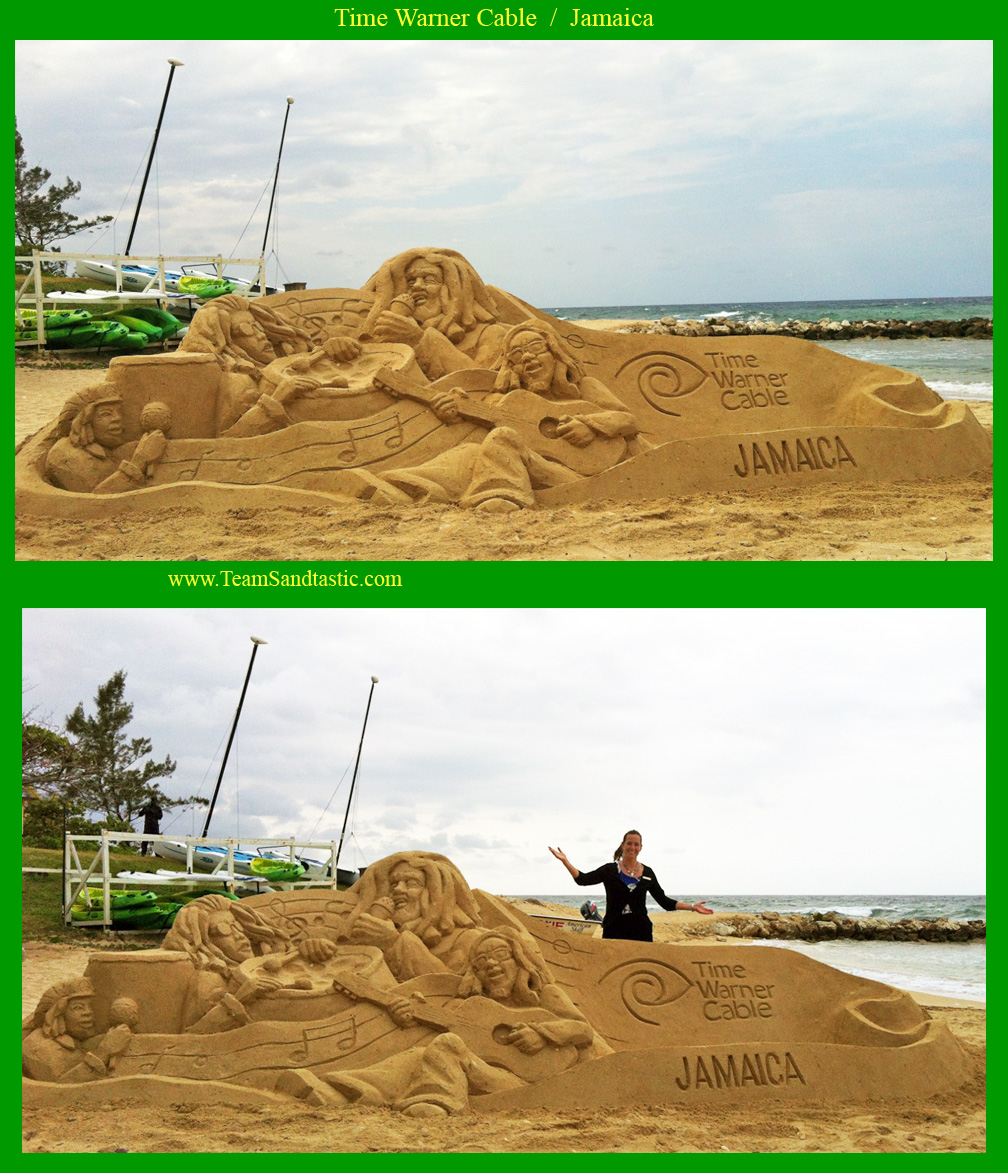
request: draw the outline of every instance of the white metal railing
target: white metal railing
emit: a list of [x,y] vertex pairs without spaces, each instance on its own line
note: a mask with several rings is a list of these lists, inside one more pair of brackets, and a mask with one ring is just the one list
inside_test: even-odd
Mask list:
[[[101,923],[106,930],[112,926],[111,891],[114,886],[160,885],[197,886],[219,883],[229,891],[244,887],[259,889],[263,887],[301,888],[318,887],[337,889],[338,873],[334,865],[337,849],[336,841],[315,842],[284,838],[211,838],[103,831],[98,835],[65,835],[63,896],[65,924],[71,923],[73,903],[82,895],[85,906],[92,907],[90,887],[102,886],[102,920],[83,922],[93,926]],[[144,873],[140,879],[137,872],[127,877],[112,874],[109,856],[111,843],[134,842],[138,839],[147,843],[168,842],[186,846],[186,871],[173,873],[170,877]],[[309,849],[325,853],[322,859],[310,861],[323,874],[313,878],[304,877],[295,881],[277,881],[235,871],[235,853],[255,854],[268,847],[275,859],[275,849],[283,848],[292,863],[298,863],[298,852]],[[193,864],[194,853],[201,847],[223,847],[220,860],[211,871],[195,872]],[[77,846],[90,843],[98,846],[86,867]]]
[[[187,301],[198,300],[167,288],[166,271],[179,268],[213,265],[216,277],[224,277],[224,267],[255,267],[256,275],[252,282],[256,289],[242,289],[243,296],[261,297],[265,290],[265,255],[255,258],[225,258],[221,255],[171,255],[143,256],[116,254],[112,255],[56,252],[33,250],[31,257],[15,255],[15,266],[27,264],[32,266],[15,292],[15,322],[23,325],[22,309],[30,309],[36,314],[38,338],[20,343],[40,347],[45,346],[45,328],[43,310],[47,304],[68,304],[66,299],[44,293],[42,287],[42,266],[44,262],[93,261],[113,266],[115,270],[115,290],[108,290],[109,298],[125,302],[134,301],[141,302],[160,301]],[[123,290],[123,265],[141,265],[157,269],[142,290]]]

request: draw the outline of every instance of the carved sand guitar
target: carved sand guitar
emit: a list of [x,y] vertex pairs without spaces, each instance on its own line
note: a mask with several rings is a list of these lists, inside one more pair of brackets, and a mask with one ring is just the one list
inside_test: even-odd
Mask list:
[[[460,418],[488,427],[507,426],[513,428],[532,450],[583,475],[593,475],[611,468],[625,457],[627,449],[625,438],[597,436],[584,447],[577,447],[557,434],[557,426],[567,417],[598,413],[600,407],[587,401],[573,400],[553,403],[532,392],[521,390],[507,392],[504,402],[493,405],[485,403],[464,392],[460,397],[457,409]],[[416,383],[400,372],[384,366],[374,377],[373,386],[397,397],[411,399],[431,408],[437,393],[458,387],[459,375],[448,375],[431,384]]]
[[[556,1044],[545,1041],[542,1049],[534,1054],[526,1054],[508,1040],[519,1023],[533,1024],[538,1021],[554,1021],[556,1016],[541,1008],[510,1008],[502,1006],[485,997],[476,996],[454,1002],[450,1014],[422,1002],[411,1000],[412,1017],[417,1024],[458,1034],[476,1054],[492,1065],[505,1068],[523,1079],[531,1081],[558,1074],[574,1066],[578,1060],[577,1048],[572,1043]],[[354,1001],[365,1001],[388,1011],[402,996],[381,990],[347,972],[333,979],[333,988]]]

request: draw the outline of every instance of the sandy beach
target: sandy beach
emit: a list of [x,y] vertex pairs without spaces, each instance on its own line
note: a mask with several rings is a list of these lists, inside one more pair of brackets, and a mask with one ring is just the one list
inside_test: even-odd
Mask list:
[[[81,521],[17,517],[14,554],[18,560],[102,560],[317,561],[492,560],[496,561],[767,560],[990,560],[992,556],[992,472],[914,483],[855,483],[797,488],[776,487],[753,493],[710,492],[650,501],[536,509],[505,515],[478,515],[454,505],[377,506],[357,501],[338,502],[329,507],[227,509],[211,514],[197,508],[175,507],[144,516]],[[15,369],[15,447],[53,420],[70,394],[102,377],[98,370],[20,363]],[[986,402],[969,405],[987,431],[993,434],[993,404]],[[617,328],[621,322],[592,322],[593,327]]]
[[[69,1113],[27,1107],[23,1112],[23,1152],[284,1152],[479,1153],[512,1152],[574,1153],[591,1152],[655,1153],[986,1152],[985,1077],[985,1005],[921,995],[914,998],[961,1042],[976,1065],[976,1077],[957,1091],[918,1101],[910,1100],[720,1106],[715,1118],[708,1110],[680,1105],[597,1111],[552,1111],[541,1109],[455,1116],[432,1121],[412,1119],[383,1108],[336,1109],[289,1105],[222,1108],[197,1104],[110,1110],[81,1105]],[[57,979],[84,972],[90,950],[102,946],[95,938],[78,946],[28,942],[23,963],[22,1011],[29,1014],[42,992]],[[681,940],[694,914],[679,913],[655,915],[655,941]],[[524,911],[570,916],[571,908],[514,901]]]

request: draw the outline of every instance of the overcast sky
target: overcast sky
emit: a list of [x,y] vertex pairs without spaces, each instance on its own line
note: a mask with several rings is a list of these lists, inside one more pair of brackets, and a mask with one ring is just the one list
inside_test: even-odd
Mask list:
[[[670,894],[691,900],[719,894],[982,894],[985,890],[985,613],[977,610],[129,610],[26,610],[23,619],[24,707],[60,723],[81,700],[90,714],[97,686],[124,668],[135,717],[128,736],[150,736],[155,758],[178,760],[169,795],[211,794],[252,651],[251,634],[262,639],[210,833],[339,838],[372,675],[377,677],[343,863],[357,867],[402,849],[438,850],[455,860],[471,884],[503,895],[579,892],[546,848],[557,844],[585,871],[607,860],[628,828],[642,831],[645,858]],[[167,833],[200,834],[203,818],[187,809],[164,818]]]
[[417,244],[451,247],[467,256],[485,280],[544,308],[659,303],[990,295],[992,42],[966,41],[548,41],[424,42],[368,41],[35,41],[16,44],[16,115],[30,162],[83,183],[77,215],[117,214],[116,229],[63,243],[64,251],[116,252],[124,250],[172,56],[180,59],[132,252],[259,255],[288,94],[293,97],[270,244],[269,280],[357,288],[390,256]]

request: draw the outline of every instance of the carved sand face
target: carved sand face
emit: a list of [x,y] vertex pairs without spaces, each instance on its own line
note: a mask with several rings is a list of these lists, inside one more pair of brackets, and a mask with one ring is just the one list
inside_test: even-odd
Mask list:
[[252,357],[267,363],[276,357],[266,334],[250,311],[242,311],[232,315],[228,324],[228,331],[233,342],[237,342],[246,353]]
[[215,944],[228,960],[239,963],[252,957],[253,953],[249,941],[233,922],[230,913],[224,913],[210,925],[209,933]]
[[91,424],[95,441],[102,446],[108,448],[114,448],[122,443],[123,435],[123,428],[121,406],[117,403],[105,403],[97,405],[91,419]]
[[421,898],[426,886],[426,881],[423,872],[405,863],[395,865],[390,875],[390,893],[393,903],[393,920],[398,926],[418,919],[422,916]]
[[550,351],[547,342],[537,333],[530,331],[524,331],[515,335],[507,354],[508,362],[519,378],[522,388],[541,394],[551,388],[556,368],[556,360]]
[[76,1039],[85,1039],[94,1034],[95,1020],[91,999],[84,996],[70,998],[64,1012],[64,1019],[68,1035]]
[[501,937],[490,937],[478,944],[471,955],[470,964],[479,977],[485,992],[495,999],[502,1000],[508,998],[512,992],[520,970],[514,958],[510,943]]
[[413,316],[419,323],[440,315],[442,311],[442,299],[444,288],[444,281],[440,269],[435,265],[421,259],[416,259],[407,266],[405,275],[407,290],[413,302]]

